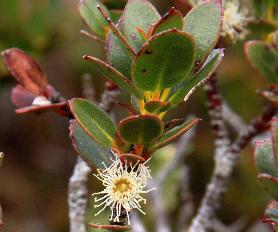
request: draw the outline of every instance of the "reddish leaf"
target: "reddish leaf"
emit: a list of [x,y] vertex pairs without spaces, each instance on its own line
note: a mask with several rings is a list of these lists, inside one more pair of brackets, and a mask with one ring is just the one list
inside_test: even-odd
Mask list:
[[12,89],[11,98],[14,105],[18,108],[27,107],[27,106],[31,106],[36,96],[32,93],[24,88],[23,86],[19,85],[18,85]]
[[30,56],[21,50],[17,48],[12,48],[2,52],[3,60],[4,58],[4,63],[7,68],[13,77],[15,77],[19,83],[29,91],[34,94],[39,95],[43,95],[48,82],[47,83],[47,78],[39,64]]

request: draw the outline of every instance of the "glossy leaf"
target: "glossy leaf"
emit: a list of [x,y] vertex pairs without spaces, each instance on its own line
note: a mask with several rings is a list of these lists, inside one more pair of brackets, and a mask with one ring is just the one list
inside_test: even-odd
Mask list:
[[81,16],[84,21],[95,34],[103,38],[105,38],[109,29],[108,25],[106,21],[102,16],[98,10],[96,5],[99,5],[105,10],[107,14],[111,17],[108,10],[106,8],[100,1],[96,0],[80,0],[79,5],[79,11]]
[[167,30],[175,28],[179,30],[182,30],[183,28],[183,16],[181,12],[172,7],[153,27],[151,27],[151,35],[156,34],[164,31]]
[[221,28],[222,18],[222,11],[221,0],[209,0],[202,3],[198,5],[188,12],[184,19],[184,31],[192,35],[196,42],[197,48],[197,52],[196,59],[200,62],[202,62],[212,50],[215,46],[218,40]]
[[198,87],[213,74],[221,62],[224,55],[223,49],[215,49],[206,60],[202,67],[194,74],[192,78],[184,81],[180,84],[179,84],[171,91],[169,101],[170,101],[172,106],[179,104],[182,100],[187,101],[189,97],[195,90]]
[[258,173],[264,173],[278,178],[278,168],[276,162],[275,155],[273,151],[272,142],[270,141],[266,141],[262,142],[258,142],[256,143],[255,156],[255,162]]
[[152,152],[153,152],[158,149],[167,145],[175,140],[181,136],[186,132],[189,130],[198,123],[199,123],[200,119],[192,119],[194,120],[189,120],[180,125],[173,128],[164,133],[155,144],[151,147],[149,151]]
[[159,91],[171,87],[185,79],[191,71],[193,67],[195,59],[195,44],[191,36],[183,32],[177,31],[175,28],[158,34],[152,37],[148,42],[144,44],[142,48],[137,55],[132,66],[132,77],[134,82],[141,90],[148,91]]
[[75,98],[70,101],[70,109],[76,120],[82,127],[90,137],[100,144],[105,147],[111,147],[114,142],[114,139],[116,130],[114,124],[104,110],[103,110],[93,103],[87,100],[78,98]]
[[123,32],[125,36],[133,48],[137,51],[139,50],[144,42],[144,41],[140,35],[138,28],[142,29],[146,34],[152,24],[160,19],[160,16],[156,9],[149,1],[145,0],[129,0],[124,10],[123,17]]
[[161,135],[163,131],[163,124],[162,122],[157,116],[153,115],[134,115],[136,116],[131,116],[124,119],[119,123],[118,130],[121,137],[128,142],[129,142],[133,144],[141,144],[146,145],[151,143]]
[[85,161],[91,166],[99,168],[103,168],[103,161],[106,165],[110,165],[111,161],[109,157],[109,149],[108,149],[97,143],[92,139],[78,123],[74,120],[72,120],[70,124],[70,137],[72,141],[73,146],[78,153],[84,161]]
[[[119,38],[111,31],[109,32],[107,39],[106,46],[106,50],[107,62],[110,64],[128,78],[131,79],[131,70],[132,62],[134,58],[134,56],[131,52]],[[121,32],[122,30],[122,21],[120,21],[117,27]]]
[[278,82],[278,71],[277,67],[278,61],[278,53],[275,49],[264,44],[263,42],[259,41],[250,41],[245,44],[245,51],[249,61],[250,61],[253,67],[255,68],[270,81],[274,83]]
[[[271,122],[271,126],[272,138],[272,146],[275,157],[276,160],[278,157],[277,158],[278,152],[278,118],[273,118]],[[277,160],[276,161],[277,163]],[[278,169],[278,166],[277,167]]]
[[126,77],[114,68],[108,64],[99,59],[89,56],[84,56],[84,59],[91,61],[91,64],[105,77],[110,80],[117,85],[117,86],[131,94],[136,96],[137,98],[142,99],[143,97],[143,95],[139,89]]
[[18,82],[27,90],[36,95],[42,95],[45,93],[46,89],[48,83],[47,78],[39,64],[30,56],[23,51],[17,48],[12,48],[2,52],[2,55],[5,65],[13,77],[15,77]]

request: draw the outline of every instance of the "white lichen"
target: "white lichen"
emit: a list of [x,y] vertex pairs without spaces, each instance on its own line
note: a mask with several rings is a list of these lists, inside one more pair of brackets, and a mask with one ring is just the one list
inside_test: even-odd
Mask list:
[[147,182],[151,178],[150,171],[149,167],[145,166],[146,162],[141,164],[140,165],[138,161],[135,165],[123,163],[115,153],[115,159],[112,159],[112,164],[108,168],[105,164],[103,169],[98,169],[98,174],[94,176],[96,176],[103,184],[105,188],[103,191],[92,194],[95,195],[103,195],[102,197],[94,197],[95,203],[101,202],[93,207],[95,208],[102,207],[95,215],[96,216],[102,212],[105,208],[110,207],[111,213],[110,220],[114,222],[119,222],[122,211],[124,209],[127,215],[128,224],[130,224],[129,214],[132,209],[136,209],[145,214],[140,205],[141,202],[146,203],[146,199],[141,196],[141,194],[145,194],[155,189],[145,190]]

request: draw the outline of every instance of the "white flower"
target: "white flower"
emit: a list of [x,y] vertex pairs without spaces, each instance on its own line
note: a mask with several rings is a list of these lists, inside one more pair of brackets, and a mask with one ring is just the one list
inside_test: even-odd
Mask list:
[[220,35],[224,37],[228,36],[233,42],[237,41],[239,39],[243,39],[246,35],[248,31],[245,27],[250,19],[250,17],[248,17],[248,10],[245,8],[240,9],[240,4],[238,0],[226,0],[228,1],[224,1],[224,15],[222,28],[221,33]]
[[[104,190],[98,193],[94,193],[93,195],[103,195],[103,196],[94,198],[95,202],[102,202],[94,206],[95,208],[102,207],[99,211],[95,216],[101,213],[105,208],[110,207],[111,213],[110,220],[113,220],[113,222],[119,222],[122,210],[126,211],[128,222],[130,225],[129,212],[133,209],[138,209],[141,213],[146,214],[142,211],[140,203],[146,203],[146,199],[145,199],[139,195],[144,194],[154,190],[154,188],[149,190],[144,190],[146,186],[148,179],[151,179],[150,171],[149,167],[145,166],[146,162],[142,164],[139,164],[139,160],[135,165],[128,165],[127,163],[123,163],[115,153],[115,159],[110,167],[106,167],[104,164],[105,169],[98,169],[98,174],[94,176],[96,176],[103,184],[105,188]],[[113,211],[116,211],[116,215],[114,215]]]

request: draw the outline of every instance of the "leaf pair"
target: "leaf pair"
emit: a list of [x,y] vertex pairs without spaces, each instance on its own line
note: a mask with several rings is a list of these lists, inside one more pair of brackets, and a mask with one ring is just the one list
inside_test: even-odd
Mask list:
[[[193,69],[196,61],[203,63],[205,59],[214,47],[218,39],[221,25],[221,1],[212,0],[203,3],[192,9],[183,20],[181,13],[172,8],[165,16],[161,18],[154,7],[147,1],[143,0],[133,0],[128,2],[122,15],[122,19],[118,25],[118,30],[125,38],[130,46],[123,42],[122,36],[118,36],[115,32],[111,31],[108,36],[107,43],[107,60],[111,65],[106,64],[98,59],[93,57],[85,56],[84,58],[91,61],[94,66],[108,79],[112,81],[121,88],[133,95],[142,100],[144,97],[144,91],[161,92],[168,88],[180,89],[179,93],[172,97],[174,104],[179,103],[193,88],[197,84],[201,84],[201,81],[214,71],[222,59],[223,51],[218,50],[212,54],[213,58],[208,59],[206,63],[211,62],[205,66],[203,66],[204,70],[199,70],[198,77],[193,80],[192,75]],[[132,53],[130,47],[134,50],[136,54]]]
[[[106,113],[96,105],[84,99],[79,99],[77,98],[70,101],[70,108],[75,118],[75,120],[71,122],[70,132],[74,146],[81,156],[84,159],[91,165],[99,165],[103,162],[107,163],[109,155],[107,150],[111,148],[123,154],[127,152],[131,153],[133,150],[121,150],[121,145],[117,136],[117,133],[124,142],[130,145],[142,145],[145,151],[149,155],[158,149],[170,143],[183,134],[192,127],[198,123],[199,119],[195,119],[188,121],[177,127],[175,127],[167,131],[164,128],[163,122],[156,115],[136,115],[130,116],[120,121],[117,129]],[[139,154],[134,155],[143,155],[142,152]]]

